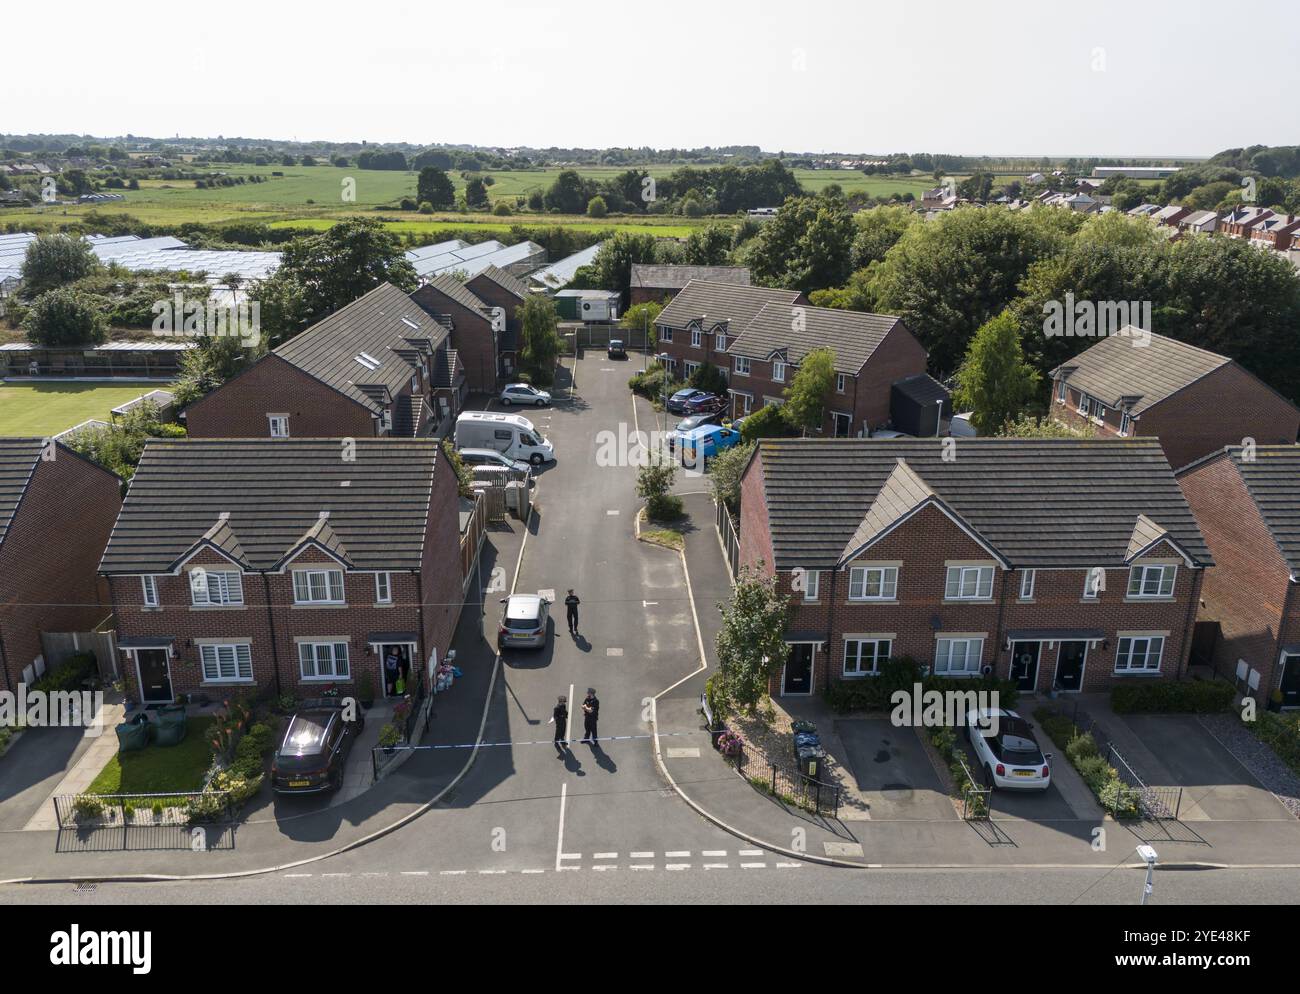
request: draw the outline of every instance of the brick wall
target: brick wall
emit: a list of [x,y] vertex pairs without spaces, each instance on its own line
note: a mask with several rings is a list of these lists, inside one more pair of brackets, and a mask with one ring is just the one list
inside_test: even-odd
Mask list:
[[0,550],[0,644],[3,648],[6,688],[15,689],[25,668],[43,653],[39,632],[91,631],[112,613],[99,583],[97,568],[121,505],[119,478],[59,446],[52,460],[38,462]]
[[[865,426],[871,429],[880,427],[890,420],[891,384],[901,379],[927,371],[927,352],[910,332],[900,325],[893,328],[872,354],[855,381],[851,381],[848,386],[853,395],[853,416],[852,435]],[[829,406],[838,410],[845,410],[833,400]]]
[[680,288],[672,289],[665,288],[633,287],[630,291],[630,305],[634,306],[643,303],[654,302],[666,305],[680,292]]
[[289,414],[289,433],[293,437],[373,437],[377,432],[377,422],[369,410],[340,392],[313,378],[278,356],[272,354],[264,357],[247,370],[189,407],[185,419],[188,434],[195,438],[270,437],[268,414]]
[[464,576],[460,548],[459,507],[458,484],[454,469],[440,447],[434,474],[420,578],[421,586],[423,657],[426,666],[435,648],[439,662],[444,659],[449,648],[459,619],[464,596],[463,587]]
[[491,279],[480,274],[467,281],[466,286],[481,300],[490,307],[501,307],[505,313],[508,328],[518,329],[517,311],[523,302],[512,293]]
[[1290,642],[1300,634],[1300,598],[1293,595],[1287,623],[1282,619],[1289,585],[1289,570],[1232,460],[1225,456],[1211,459],[1180,475],[1179,482],[1211,551],[1216,566],[1206,571],[1196,620],[1220,623],[1220,637],[1215,647],[1214,662],[1220,674],[1234,675],[1238,660],[1244,660],[1261,674],[1260,687],[1266,696],[1280,681],[1277,663],[1279,640]]
[[464,369],[469,390],[475,392],[494,392],[497,381],[497,356],[495,336],[489,319],[479,312],[471,310],[427,284],[417,289],[410,297],[432,316],[450,315],[454,326],[451,335],[452,347],[458,351],[460,365]]

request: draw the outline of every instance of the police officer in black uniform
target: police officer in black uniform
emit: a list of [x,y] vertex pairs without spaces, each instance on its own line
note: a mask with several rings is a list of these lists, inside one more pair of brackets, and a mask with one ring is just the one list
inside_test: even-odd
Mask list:
[[582,741],[595,746],[597,739],[597,726],[600,703],[593,688],[588,688],[587,695],[582,703],[584,718],[584,736]]
[[578,635],[578,606],[580,602],[573,589],[570,588],[565,599],[566,613],[568,627],[571,635]]
[[567,744],[564,735],[568,720],[567,698],[561,694],[553,711],[553,718],[549,721],[555,725],[554,744],[558,753],[562,755]]

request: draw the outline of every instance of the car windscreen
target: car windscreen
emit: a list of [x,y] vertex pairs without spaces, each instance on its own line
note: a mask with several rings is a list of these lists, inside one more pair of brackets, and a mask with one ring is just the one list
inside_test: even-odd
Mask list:
[[538,440],[528,433],[521,433],[520,440],[521,444],[528,446],[535,446],[539,445]]
[[293,717],[280,750],[280,757],[297,755],[316,756],[321,752],[329,721],[329,714],[298,714]]

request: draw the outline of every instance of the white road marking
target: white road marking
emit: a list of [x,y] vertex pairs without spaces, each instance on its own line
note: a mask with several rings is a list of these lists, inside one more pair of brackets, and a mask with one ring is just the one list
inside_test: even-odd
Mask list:
[[766,868],[767,864],[762,862],[756,863],[751,862],[747,863],[742,862],[739,866],[743,869]]
[[669,851],[665,853],[665,858],[689,858],[691,855],[691,851]]
[[525,869],[520,871],[523,874],[544,874],[545,870],[543,869]]
[[[560,811],[556,855],[556,862],[555,867],[557,871],[561,868],[564,823],[564,819],[567,796],[567,783],[562,784],[560,804]],[[567,737],[567,721],[566,723],[566,739]],[[572,693],[572,687],[569,692]]]
[[440,875],[465,875],[469,871],[463,870],[443,870],[445,871],[440,871]]
[[579,860],[582,858],[582,854],[573,853],[565,853],[560,855],[560,859],[565,860]]
[[675,863],[671,864],[666,864],[665,869],[671,871],[679,871],[689,869],[691,865],[688,863]]
[[595,871],[610,871],[619,869],[614,865],[605,864],[593,866],[590,868]]
[[[565,738],[566,742],[571,741],[572,710],[572,706],[575,700],[574,693],[574,684],[570,683],[568,692],[566,712],[567,712],[565,732]],[[564,803],[562,794],[561,815],[561,834],[563,830],[563,821]]]
[[728,854],[726,850],[705,850],[700,854],[704,857],[724,857]]
[[677,748],[668,748],[666,751],[667,758],[700,758],[700,751],[698,747],[679,747]]
[[424,870],[420,871],[402,871],[401,875],[410,876],[428,876],[430,871]]
[[646,608],[650,606],[658,606],[659,602],[655,601],[648,601],[643,599],[643,608]]
[[742,849],[738,851],[738,856],[748,857],[753,856],[761,856],[765,854],[762,850],[754,849]]
[[507,871],[503,869],[499,870],[486,869],[477,871],[481,875],[503,875],[507,873]]
[[779,862],[775,864],[777,868],[797,868],[803,865],[797,862]]
[[617,859],[619,854],[616,852],[605,852],[603,853],[597,853],[593,854],[593,859]]
[[288,873],[283,875],[286,878],[305,878],[310,877],[313,875],[310,873]]
[[608,657],[619,657],[623,656],[623,649],[620,647],[608,647],[606,651]]
[[654,852],[634,852],[630,854],[630,858],[635,859],[652,859],[656,856]]
[[715,869],[725,869],[729,868],[729,864],[725,863],[704,863],[702,868],[706,870]]
[[629,868],[635,871],[654,870],[655,866],[652,864],[632,864]]
[[607,509],[606,513],[608,517],[609,516],[616,516],[620,514],[620,509]]

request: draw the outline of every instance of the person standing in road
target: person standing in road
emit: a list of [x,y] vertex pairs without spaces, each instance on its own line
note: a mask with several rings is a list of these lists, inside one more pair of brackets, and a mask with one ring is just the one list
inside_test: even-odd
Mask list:
[[595,745],[598,737],[597,728],[600,703],[593,688],[588,688],[587,695],[582,703],[582,707],[584,718],[584,733],[583,742]]
[[578,635],[578,606],[580,602],[573,589],[569,588],[565,600],[566,612],[568,627],[571,635]]
[[568,720],[567,697],[562,694],[553,710],[553,715],[549,723],[555,724],[554,744],[558,754],[562,756],[567,743],[564,737]]

